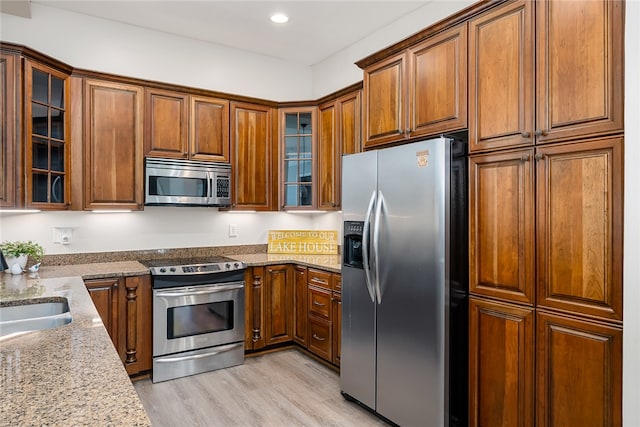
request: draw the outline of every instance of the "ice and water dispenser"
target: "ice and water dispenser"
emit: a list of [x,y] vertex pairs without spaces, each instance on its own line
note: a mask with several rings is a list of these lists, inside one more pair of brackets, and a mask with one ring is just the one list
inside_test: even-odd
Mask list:
[[343,265],[349,267],[363,269],[363,245],[362,238],[363,236],[364,222],[360,221],[344,221],[344,230],[343,237],[344,235],[343,256]]

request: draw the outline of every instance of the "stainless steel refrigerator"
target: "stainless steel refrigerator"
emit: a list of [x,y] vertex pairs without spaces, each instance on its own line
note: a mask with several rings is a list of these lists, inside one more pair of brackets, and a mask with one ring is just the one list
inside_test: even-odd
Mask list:
[[390,148],[344,156],[342,168],[342,200],[344,235],[342,281],[341,391],[345,398],[357,401],[393,423],[405,426],[467,426],[467,292],[468,288],[466,143],[462,140],[442,137]]

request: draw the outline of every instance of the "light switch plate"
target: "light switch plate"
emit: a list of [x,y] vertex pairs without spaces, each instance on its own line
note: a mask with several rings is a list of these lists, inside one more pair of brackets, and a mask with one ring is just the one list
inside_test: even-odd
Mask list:
[[229,229],[228,233],[229,237],[237,237],[238,235],[237,228],[237,224],[233,223],[230,223],[229,225]]
[[53,227],[53,242],[59,244],[67,245],[72,243],[73,235],[73,227]]

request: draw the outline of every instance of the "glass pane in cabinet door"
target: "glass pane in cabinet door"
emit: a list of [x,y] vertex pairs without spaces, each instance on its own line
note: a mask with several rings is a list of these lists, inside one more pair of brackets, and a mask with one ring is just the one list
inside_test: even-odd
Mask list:
[[64,108],[64,81],[52,75],[51,80],[51,100],[50,105],[60,108]]
[[288,135],[296,135],[298,132],[298,117],[297,113],[290,114],[288,113],[286,114],[285,115],[285,134]]
[[32,133],[38,135],[48,136],[48,108],[44,106],[40,105],[36,103],[32,103]]
[[312,203],[312,192],[311,185],[301,185],[300,188],[300,206],[310,206]]
[[285,204],[288,206],[294,206],[298,205],[298,185],[294,184],[289,184],[285,186]]
[[285,138],[285,157],[288,158],[297,158],[298,156],[298,137],[296,136],[290,137],[292,136],[289,136]]
[[312,134],[313,130],[312,129],[312,115],[309,111],[309,113],[300,113],[300,133],[303,134]]
[[51,165],[50,170],[55,171],[64,172],[64,144],[55,142],[51,142]]
[[51,137],[57,139],[64,140],[64,112],[56,109],[51,108]]
[[45,140],[37,138],[33,138],[32,157],[32,167],[36,169],[42,169],[46,170],[49,169],[48,146],[48,142]]
[[32,78],[32,99],[44,103],[48,103],[48,91],[49,81],[48,83],[49,74],[33,69]]
[[62,203],[64,200],[64,175],[52,175],[51,196],[51,203]]
[[312,156],[312,137],[310,136],[304,136],[300,138],[301,140],[301,150],[300,157],[303,158],[309,158],[309,160]]
[[312,174],[312,164],[311,160],[303,160],[305,161],[300,161],[300,176],[298,181],[301,182],[311,182]]
[[285,182],[297,182],[298,180],[298,161],[296,160],[286,160],[285,163]]
[[41,202],[45,203],[48,202],[48,174],[33,173],[32,190],[32,202]]

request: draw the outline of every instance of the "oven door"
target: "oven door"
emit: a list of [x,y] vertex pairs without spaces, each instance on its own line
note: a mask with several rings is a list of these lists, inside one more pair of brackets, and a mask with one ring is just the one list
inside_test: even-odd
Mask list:
[[244,341],[245,298],[244,293],[244,282],[232,282],[215,285],[204,285],[158,289],[153,290],[154,297],[153,302],[153,357]]

